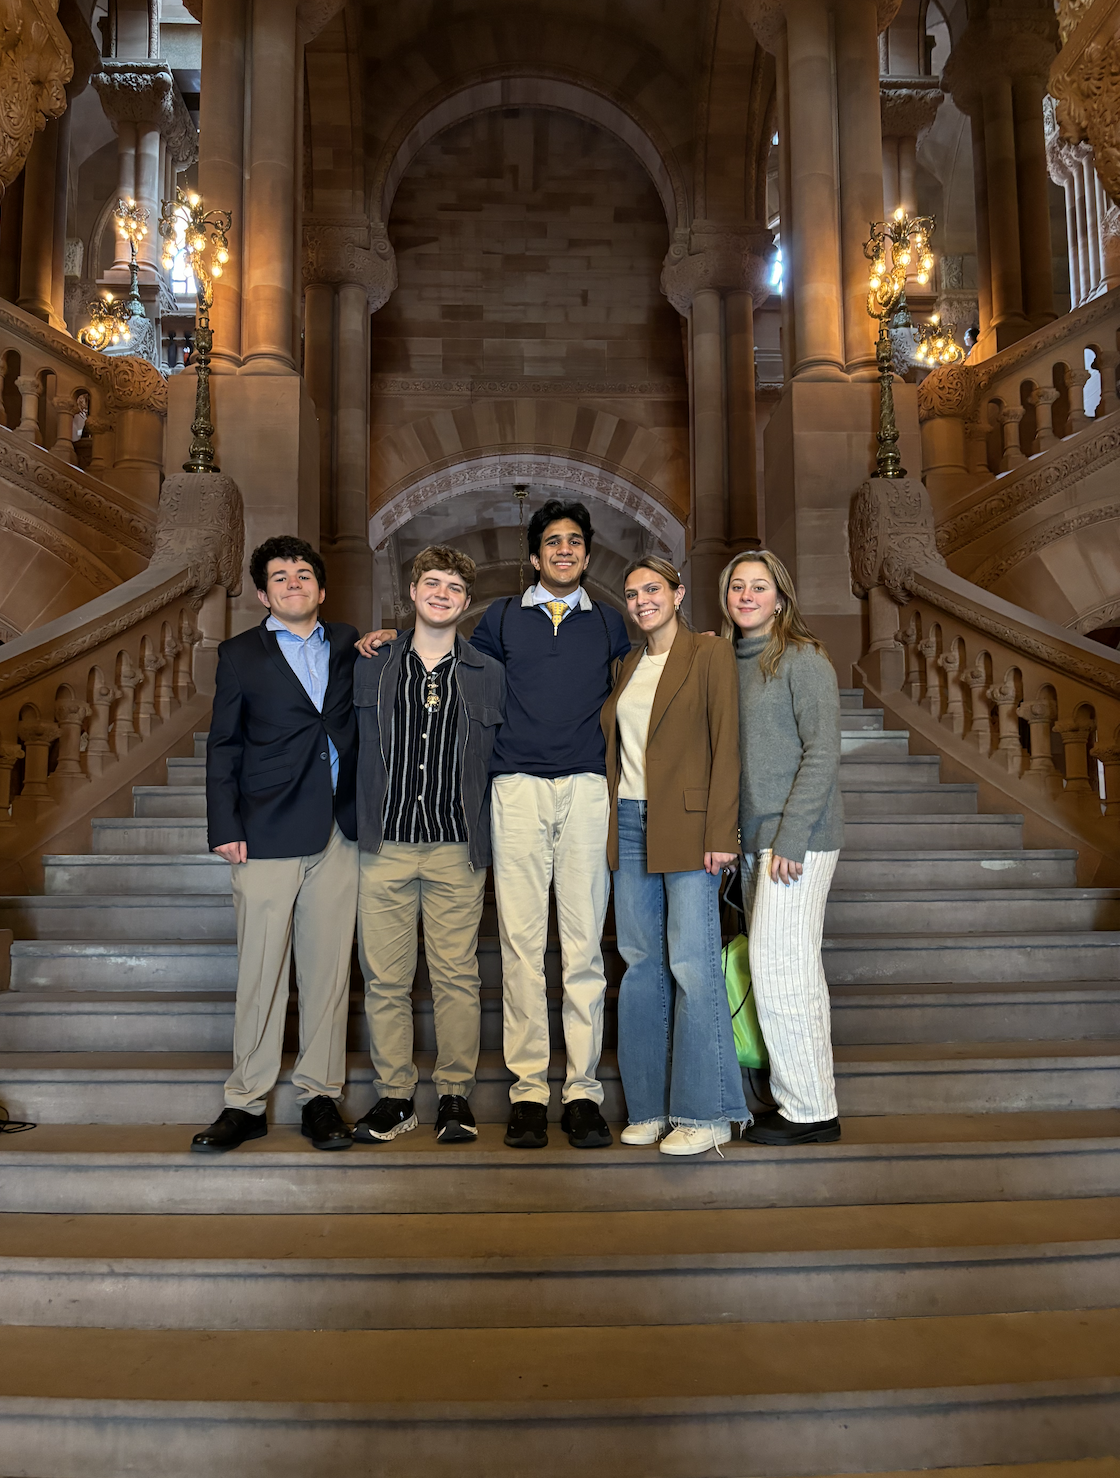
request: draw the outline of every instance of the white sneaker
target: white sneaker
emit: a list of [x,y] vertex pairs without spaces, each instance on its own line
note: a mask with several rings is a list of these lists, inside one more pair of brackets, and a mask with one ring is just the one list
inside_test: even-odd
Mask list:
[[731,1127],[729,1123],[707,1123],[698,1125],[677,1126],[660,1144],[660,1152],[670,1155],[683,1156],[699,1154],[728,1142],[731,1138]]
[[621,1133],[621,1142],[630,1145],[653,1145],[664,1136],[668,1128],[668,1121],[665,1117],[643,1121],[637,1121],[629,1124]]

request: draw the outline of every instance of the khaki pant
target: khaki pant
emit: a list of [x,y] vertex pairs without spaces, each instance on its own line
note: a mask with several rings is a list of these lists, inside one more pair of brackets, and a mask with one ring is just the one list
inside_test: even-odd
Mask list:
[[466,843],[400,843],[385,841],[380,852],[361,852],[358,909],[359,952],[366,985],[365,1002],[377,1096],[410,1100],[419,1078],[413,1058],[414,1029],[411,993],[418,957],[417,918],[423,916],[425,954],[432,995],[437,1051],[433,1080],[437,1093],[469,1096],[474,1087],[480,1042],[480,982],[477,958],[477,941],[483,906],[485,870],[471,870]]
[[349,980],[358,884],[358,848],[335,825],[326,849],[312,856],[277,859],[253,859],[230,867],[238,937],[238,974],[234,1034],[234,1069],[225,1086],[225,1105],[252,1113],[264,1113],[267,1097],[279,1076],[289,993],[291,955],[294,947],[299,1015],[299,1055],[292,1073],[300,1104],[320,1095],[338,1099],[344,1087]]
[[511,1101],[548,1102],[549,1034],[544,960],[548,923],[550,882],[554,885],[561,944],[563,979],[562,1017],[567,1057],[563,1102],[586,1098],[601,1105],[604,1091],[596,1076],[602,1049],[605,982],[601,943],[611,881],[606,856],[609,804],[606,778],[590,773],[555,779],[521,775],[496,776],[492,790],[493,865],[502,954],[504,1046],[506,1065],[517,1079],[510,1091]]

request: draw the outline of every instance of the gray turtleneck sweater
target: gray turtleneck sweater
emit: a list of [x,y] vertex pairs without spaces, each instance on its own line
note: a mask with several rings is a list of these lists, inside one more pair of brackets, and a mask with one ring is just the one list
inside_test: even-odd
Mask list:
[[739,677],[741,774],[740,805],[741,846],[745,853],[771,848],[776,855],[801,863],[807,851],[824,852],[837,850],[843,845],[843,814],[839,780],[840,752],[840,705],[836,672],[826,656],[810,647],[787,646],[775,678],[765,680],[757,659],[769,640],[766,635],[738,639],[735,644]]

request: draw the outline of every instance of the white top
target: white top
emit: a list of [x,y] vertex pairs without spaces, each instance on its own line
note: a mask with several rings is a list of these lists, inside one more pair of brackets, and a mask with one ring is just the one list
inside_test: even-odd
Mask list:
[[622,799],[641,800],[647,799],[645,755],[651,713],[657,688],[669,653],[651,657],[647,650],[641,658],[619,700],[616,709],[621,751],[621,775],[618,795]]

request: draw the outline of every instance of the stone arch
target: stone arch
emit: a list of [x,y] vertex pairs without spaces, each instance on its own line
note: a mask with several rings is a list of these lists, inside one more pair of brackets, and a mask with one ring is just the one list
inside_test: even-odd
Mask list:
[[388,493],[369,520],[369,543],[375,551],[420,512],[477,488],[508,488],[512,497],[514,486],[525,483],[556,496],[594,500],[620,510],[647,532],[650,548],[664,554],[679,565],[685,557],[685,523],[644,485],[621,471],[573,454],[570,450],[547,450],[523,448],[498,451],[478,450],[439,466],[422,467]]
[[529,70],[519,70],[508,75],[461,83],[435,102],[427,100],[400,121],[374,168],[369,210],[376,219],[388,221],[397,186],[418,152],[439,133],[476,114],[508,108],[541,108],[570,113],[612,134],[634,154],[650,177],[663,205],[670,234],[689,220],[688,192],[683,175],[672,151],[648,118],[643,118],[636,109],[583,80],[574,80]]

